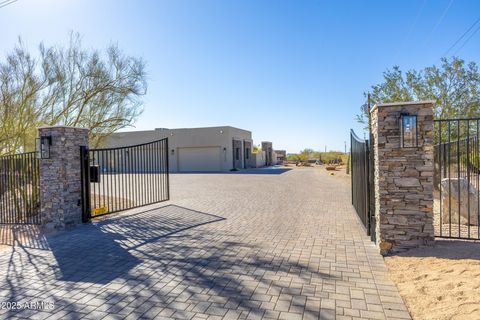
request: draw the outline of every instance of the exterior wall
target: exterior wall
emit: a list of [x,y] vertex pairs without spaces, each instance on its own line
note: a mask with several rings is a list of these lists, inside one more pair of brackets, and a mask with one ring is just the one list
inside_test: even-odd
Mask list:
[[[371,120],[374,154],[374,180],[376,231],[377,244],[382,254],[386,254],[400,251],[411,248],[432,244],[434,239],[433,224],[433,102],[383,104],[376,106],[371,110]],[[400,148],[400,116],[403,112],[417,116],[418,148]]]
[[286,150],[275,150],[277,161],[278,164],[283,164],[283,162],[287,159],[287,155]]
[[105,146],[110,147],[125,146],[138,144],[157,140],[168,137],[169,151],[169,163],[171,172],[178,172],[179,157],[178,159],[179,148],[204,147],[219,147],[221,150],[220,162],[222,171],[230,171],[233,167],[233,140],[239,140],[241,144],[241,159],[238,168],[243,168],[243,145],[242,141],[252,142],[252,136],[250,131],[240,129],[227,126],[222,127],[191,128],[177,129],[158,129],[147,131],[120,132],[112,135],[105,140]]
[[243,148],[244,156],[244,168],[250,168],[252,167],[251,163],[252,153],[252,141],[243,140],[244,150]]
[[238,140],[233,140],[232,145],[233,143],[232,154],[233,168],[239,169],[243,168],[243,145],[242,141]]
[[65,126],[39,127],[39,136],[51,136],[50,159],[39,159],[40,202],[41,204],[41,221],[43,229],[46,231],[62,230],[70,226],[82,223],[81,190],[80,146],[88,146],[88,130],[83,128],[69,127]]
[[272,165],[273,157],[273,150],[272,143],[270,142],[263,141],[261,144],[262,151],[265,151],[266,162],[266,166],[268,166]]
[[262,151],[258,153],[252,155],[252,167],[258,168],[260,167],[264,167],[266,164],[266,160],[265,151]]
[[278,164],[277,155],[275,151],[272,151],[272,160],[271,164],[273,165],[277,165]]

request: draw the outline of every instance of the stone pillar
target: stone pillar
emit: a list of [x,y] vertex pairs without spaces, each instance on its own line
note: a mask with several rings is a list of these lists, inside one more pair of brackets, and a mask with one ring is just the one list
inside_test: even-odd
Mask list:
[[[433,113],[433,101],[417,102],[390,103],[375,105],[371,111],[372,138],[374,157],[374,184],[375,200],[376,240],[382,254],[395,253],[406,249],[431,245],[434,241],[433,218],[433,174],[434,170],[433,155],[433,138],[434,134]],[[417,122],[418,146],[411,148],[401,148],[401,125],[400,120],[401,114],[417,115]]]
[[40,201],[41,199],[41,220],[43,229],[47,232],[57,230],[62,230],[66,228],[82,222],[81,189],[80,146],[88,146],[88,129],[82,128],[62,126],[39,127],[39,136],[51,136],[50,159],[39,159]]

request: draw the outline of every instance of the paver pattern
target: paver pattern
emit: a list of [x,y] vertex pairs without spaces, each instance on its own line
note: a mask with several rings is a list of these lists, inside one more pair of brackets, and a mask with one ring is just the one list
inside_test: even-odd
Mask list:
[[365,233],[350,203],[350,185],[326,174],[316,168],[290,170],[261,170],[228,174],[177,174],[171,176],[171,201],[112,216],[95,223],[78,227],[70,231],[40,238],[26,245],[17,245],[0,252],[0,301],[46,301],[55,303],[53,310],[0,310],[0,318],[59,319],[296,319],[410,319],[409,314],[394,284],[386,278],[387,271],[382,258]]

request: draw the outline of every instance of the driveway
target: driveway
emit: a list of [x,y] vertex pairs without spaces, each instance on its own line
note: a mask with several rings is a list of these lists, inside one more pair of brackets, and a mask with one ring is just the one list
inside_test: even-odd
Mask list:
[[[180,319],[349,319],[356,318],[379,319],[408,319],[409,315],[393,283],[386,279],[386,268],[382,258],[365,233],[350,203],[350,185],[343,179],[329,176],[316,167],[290,170],[256,170],[227,174],[176,174],[171,176],[171,201],[112,216],[95,223],[78,227],[73,230],[38,239],[26,245],[12,247],[0,252],[0,302],[19,301],[19,311],[1,307],[0,316],[9,319],[14,317],[60,319],[141,319]],[[47,303],[39,310],[25,308],[25,303]]]

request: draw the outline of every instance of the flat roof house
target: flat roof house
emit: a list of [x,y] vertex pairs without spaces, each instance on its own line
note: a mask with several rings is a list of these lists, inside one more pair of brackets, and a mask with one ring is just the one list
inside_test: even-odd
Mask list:
[[222,126],[218,127],[188,128],[175,129],[159,128],[154,130],[142,131],[121,132],[115,133],[106,138],[105,143],[105,147],[113,147],[134,145],[154,141],[168,137],[169,152],[169,164],[171,172],[211,172],[228,171],[235,168],[239,169],[249,167],[252,149],[252,135],[250,131],[245,130],[228,126]]

